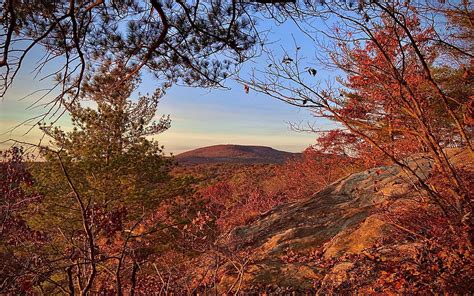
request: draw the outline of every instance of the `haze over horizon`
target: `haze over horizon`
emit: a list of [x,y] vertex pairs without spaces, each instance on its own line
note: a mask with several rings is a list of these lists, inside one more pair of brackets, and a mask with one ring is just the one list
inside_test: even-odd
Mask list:
[[[163,114],[171,116],[171,128],[155,137],[165,148],[165,154],[176,154],[201,147],[220,144],[231,144],[269,146],[279,150],[294,152],[300,152],[315,142],[316,134],[295,132],[290,129],[289,123],[314,123],[316,119],[307,112],[250,90],[248,94],[244,91],[243,86],[230,78],[223,83],[229,89],[206,89],[172,85],[158,106],[157,119]],[[35,127],[26,133],[32,126],[20,124],[26,120],[42,114],[46,110],[40,107],[27,109],[39,98],[40,93],[27,98],[25,96],[40,89],[51,87],[53,81],[49,78],[40,81],[40,77],[34,78],[30,71],[34,68],[35,62],[43,53],[37,50],[24,64],[32,65],[30,69],[24,68],[4,99],[0,103],[0,148],[11,145],[4,140],[13,139],[37,144],[43,133]],[[290,49],[294,47],[292,37],[301,34],[291,25],[272,27],[271,40],[284,40]],[[139,89],[140,93],[152,93],[159,83],[148,74],[144,73]],[[259,57],[248,63],[240,72],[247,76],[252,67],[263,67],[267,65],[264,57]],[[67,129],[72,127],[68,117],[65,113],[57,124]],[[50,73],[55,66],[51,65],[43,73]],[[331,74],[322,72],[321,77],[326,78]],[[308,47],[306,54],[311,55],[312,51]],[[304,36],[297,36],[300,40],[304,40]],[[48,102],[47,97],[41,102]],[[45,121],[53,121],[54,117]]]
[[[280,150],[295,152],[300,152],[313,143],[316,135],[292,131],[289,126],[289,122],[304,122],[313,120],[309,114],[285,104],[255,93],[246,94],[238,83],[232,82],[232,90],[216,90],[208,91],[203,89],[179,87],[173,88],[163,97],[159,105],[157,117],[163,114],[169,114],[172,120],[170,129],[154,137],[165,147],[165,153],[171,153],[176,154],[202,147],[221,144],[229,144],[267,146]],[[10,139],[20,140],[25,142],[38,143],[43,133],[35,127],[28,131],[32,125],[23,125],[16,127],[24,121],[40,114],[44,110],[40,109],[25,110],[31,103],[32,99],[19,101],[29,90],[15,87],[7,98],[0,102],[0,142]],[[66,128],[71,128],[69,118],[66,114],[56,123]],[[2,148],[12,143],[1,143]]]

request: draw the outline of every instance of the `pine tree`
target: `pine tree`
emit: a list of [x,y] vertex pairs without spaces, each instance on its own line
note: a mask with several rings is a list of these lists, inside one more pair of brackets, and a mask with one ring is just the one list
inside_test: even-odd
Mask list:
[[[161,89],[157,89],[153,95],[140,95],[135,103],[130,98],[136,90],[141,78],[137,76],[133,79],[122,81],[123,74],[126,69],[122,63],[114,64],[110,61],[102,65],[97,74],[86,83],[81,94],[81,101],[68,106],[74,130],[68,132],[60,127],[41,125],[42,130],[52,138],[52,145],[60,151],[60,156],[67,162],[67,166],[75,176],[80,179],[79,186],[90,195],[91,203],[108,203],[112,199],[142,200],[153,191],[158,184],[166,179],[170,161],[165,159],[162,152],[163,147],[148,138],[169,129],[170,123],[169,117],[163,116],[157,121],[153,121],[159,100],[165,92]],[[48,161],[57,161],[57,155],[46,150],[45,156]],[[82,107],[81,102],[87,102],[96,105],[95,107]]]
[[[149,95],[139,95],[138,100],[131,100],[140,82],[139,76],[123,81],[123,73],[127,70],[121,62],[115,64],[109,61],[102,65],[96,75],[89,78],[81,94],[81,101],[68,106],[73,126],[72,131],[66,131],[60,127],[51,125],[40,126],[51,139],[51,147],[43,149],[44,163],[34,166],[33,172],[36,182],[35,188],[45,196],[37,214],[31,215],[27,222],[36,229],[45,230],[51,241],[46,250],[37,250],[37,254],[42,252],[50,262],[41,266],[45,269],[39,273],[47,279],[55,278],[64,288],[73,276],[80,279],[74,289],[85,295],[93,291],[107,291],[121,295],[124,289],[133,287],[138,264],[143,264],[153,255],[159,256],[159,252],[151,252],[150,240],[159,245],[164,236],[159,230],[167,227],[163,217],[155,220],[154,212],[159,204],[167,197],[171,197],[177,187],[173,185],[169,172],[172,166],[172,159],[164,156],[163,147],[150,137],[169,129],[170,121],[167,115],[153,121],[159,100],[165,92],[160,89]],[[66,271],[56,266],[69,266]],[[103,269],[115,270],[111,275]]]

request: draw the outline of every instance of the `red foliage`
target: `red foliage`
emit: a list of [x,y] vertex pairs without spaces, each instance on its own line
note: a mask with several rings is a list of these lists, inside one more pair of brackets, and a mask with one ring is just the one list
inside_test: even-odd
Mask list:
[[24,160],[25,156],[22,149],[15,147],[1,154],[2,161],[0,164],[0,218],[1,222],[0,227],[0,277],[3,281],[0,285],[0,294],[6,293],[21,294],[29,291],[34,280],[34,270],[42,266],[43,260],[42,255],[30,251],[38,248],[48,240],[43,233],[30,228],[27,223],[26,218],[29,212],[35,210],[35,205],[41,202],[41,195],[34,193],[29,193],[26,189],[33,184],[34,180],[28,171]]
[[279,194],[271,195],[265,191],[259,182],[264,180],[256,180],[255,176],[245,175],[242,183],[238,182],[225,181],[214,184],[200,190],[200,193],[206,201],[207,204],[206,209],[216,217],[215,221],[220,231],[226,231],[236,226],[246,224],[258,216],[269,210],[283,201]]
[[[425,65],[434,65],[440,53],[438,45],[432,42],[435,33],[432,27],[422,27],[415,14],[404,17],[405,29],[384,18],[382,26],[374,29],[372,38],[364,43],[355,42],[339,45],[342,58],[334,60],[336,64],[347,73],[347,79],[343,84],[346,88],[344,101],[338,109],[338,119],[370,138],[397,159],[402,159],[415,152],[433,149],[439,144],[445,145],[450,142],[460,141],[460,136],[452,115],[447,110],[460,110],[469,100],[468,95],[471,90],[460,90],[456,93],[450,94],[452,87],[449,82],[456,71],[449,71],[442,67],[431,69],[431,78],[427,77]],[[450,105],[442,102],[445,100],[434,85],[444,88],[443,92],[456,98],[456,104]],[[419,57],[413,44],[423,52],[423,63]],[[445,81],[435,82],[437,74]],[[411,33],[408,37],[406,30]],[[444,71],[452,74],[444,74]]]
[[334,130],[319,138],[316,144],[306,149],[300,158],[287,161],[283,166],[250,167],[246,169],[238,170],[219,181],[203,187],[198,190],[197,198],[203,198],[206,207],[205,211],[210,217],[208,221],[215,221],[220,233],[239,225],[245,225],[260,215],[270,210],[277,205],[287,202],[310,198],[314,194],[328,185],[340,178],[362,169],[386,163],[385,159],[381,157],[377,150],[372,149],[362,141],[351,134],[338,130]]

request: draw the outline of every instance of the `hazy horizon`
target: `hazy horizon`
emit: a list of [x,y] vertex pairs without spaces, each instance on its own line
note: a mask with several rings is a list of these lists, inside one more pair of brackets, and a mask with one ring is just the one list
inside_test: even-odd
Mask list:
[[[229,143],[233,144],[267,146],[290,152],[300,152],[315,142],[316,134],[295,132],[290,129],[289,123],[315,123],[315,118],[308,112],[253,91],[246,93],[243,86],[231,78],[223,82],[227,89],[211,89],[195,88],[175,85],[168,90],[158,106],[157,119],[163,114],[170,115],[172,128],[155,137],[165,148],[165,153],[175,154],[205,146]],[[0,104],[0,149],[12,144],[2,142],[10,138],[27,142],[37,143],[43,134],[35,127],[25,135],[31,126],[21,125],[12,132],[8,132],[14,127],[26,120],[42,114],[46,110],[40,107],[25,110],[39,98],[40,92],[23,100],[25,96],[37,90],[51,87],[53,81],[49,78],[42,80],[38,77],[34,78],[31,72],[35,65],[35,61],[43,54],[39,49],[24,61],[30,67],[24,67]],[[293,25],[277,26],[269,24],[263,24],[274,28],[269,39],[284,41],[290,49],[294,48],[292,36],[297,36],[304,46],[304,38]],[[145,72],[142,76],[142,83],[139,88],[140,93],[152,93],[160,83]],[[253,68],[266,67],[265,57],[258,57],[244,66],[240,73],[247,76]],[[65,115],[56,123],[66,129],[72,127],[68,117]],[[319,80],[327,79],[332,73],[320,72]],[[48,66],[43,72],[50,73],[60,62]],[[307,56],[312,54],[311,48],[307,48]],[[46,122],[52,121],[56,117],[47,118]],[[47,97],[41,102],[49,102]],[[276,51],[283,49],[275,47]]]

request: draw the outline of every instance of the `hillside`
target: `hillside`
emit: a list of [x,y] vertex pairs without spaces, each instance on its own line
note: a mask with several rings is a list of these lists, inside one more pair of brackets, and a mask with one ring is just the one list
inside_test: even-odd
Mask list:
[[300,156],[300,153],[293,153],[274,149],[270,147],[260,146],[233,145],[228,144],[226,145],[217,145],[199,148],[179,154],[175,157],[178,162],[182,164],[194,164],[217,163],[268,163],[272,164],[277,163],[282,163],[291,158]]
[[[278,206],[262,215],[255,222],[237,228],[221,239],[222,246],[230,247],[229,252],[245,264],[240,272],[234,273],[232,265],[226,266],[230,272],[223,278],[222,291],[232,290],[235,282],[239,282],[243,291],[263,291],[278,294],[294,292],[305,293],[309,292],[322,295],[334,293],[349,293],[345,289],[355,282],[358,276],[372,274],[374,280],[382,273],[386,272],[383,266],[395,266],[401,262],[408,262],[406,268],[414,270],[412,276],[418,276],[420,265],[412,264],[412,260],[429,260],[421,257],[422,244],[413,241],[411,234],[397,228],[386,215],[387,211],[397,213],[411,208],[418,211],[419,205],[411,199],[416,195],[416,190],[409,182],[405,173],[397,166],[384,166],[350,175],[335,182],[306,200]],[[423,178],[429,174],[433,164],[432,160],[422,155],[411,157],[408,163]],[[451,160],[458,168],[473,172],[474,166],[471,156],[466,151],[451,153]],[[369,290],[374,286],[368,281]],[[374,266],[372,272],[369,266]],[[383,262],[382,268],[379,262]]]

